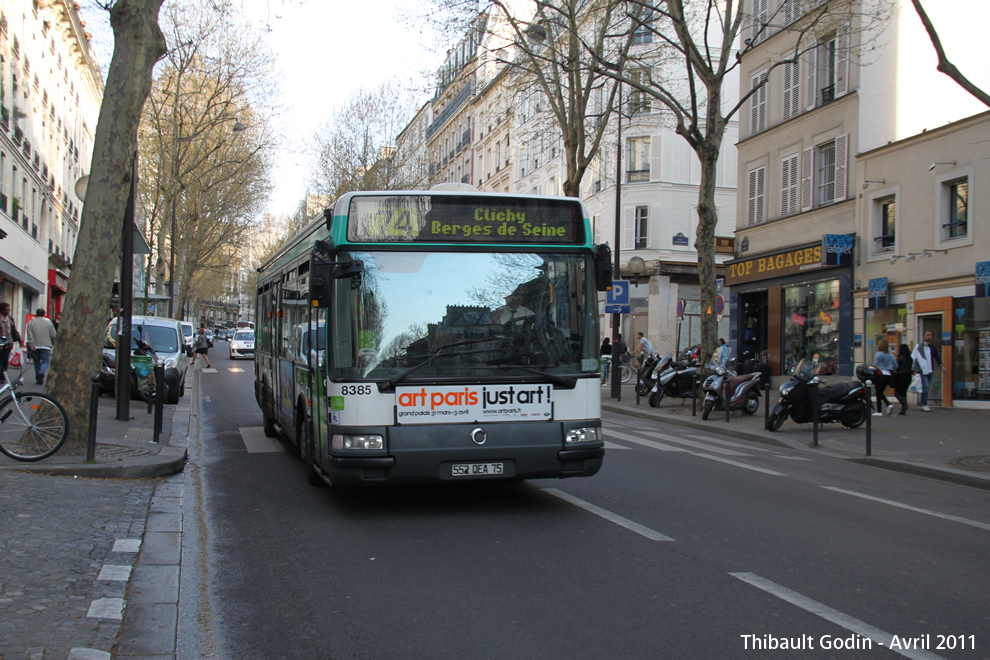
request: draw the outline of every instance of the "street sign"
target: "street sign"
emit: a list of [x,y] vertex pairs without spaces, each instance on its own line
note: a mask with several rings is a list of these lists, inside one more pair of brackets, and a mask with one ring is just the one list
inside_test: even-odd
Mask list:
[[679,321],[683,316],[685,307],[685,303],[683,299],[678,300],[676,308],[676,315]]
[[624,280],[612,281],[612,288],[606,294],[606,304],[611,305],[629,305],[629,283]]
[[723,285],[724,279],[722,278],[717,278],[716,281],[716,291],[717,295],[721,296],[723,292]]
[[716,299],[716,314],[719,315],[723,314],[724,310],[724,300],[722,296],[718,295]]
[[605,305],[605,314],[630,314],[630,305]]

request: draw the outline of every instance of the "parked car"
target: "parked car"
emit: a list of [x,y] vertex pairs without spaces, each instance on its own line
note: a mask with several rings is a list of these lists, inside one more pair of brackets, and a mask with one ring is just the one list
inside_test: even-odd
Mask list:
[[[165,403],[176,404],[185,393],[185,379],[192,351],[185,346],[182,329],[179,321],[160,317],[132,316],[131,326],[132,340],[131,349],[133,354],[137,347],[136,339],[140,339],[150,344],[165,367]],[[118,324],[118,319],[114,319],[108,324],[104,344],[104,369],[111,375],[115,369],[115,354]],[[108,357],[113,361],[112,366],[108,362]]]
[[227,340],[227,328],[218,328],[215,334],[215,338],[219,340]]
[[182,328],[184,344],[189,347],[193,347],[195,340],[195,328],[193,324],[189,322],[180,322],[181,328]]
[[253,359],[255,354],[255,336],[253,330],[246,329],[236,330],[229,343],[229,358],[232,360],[240,357]]

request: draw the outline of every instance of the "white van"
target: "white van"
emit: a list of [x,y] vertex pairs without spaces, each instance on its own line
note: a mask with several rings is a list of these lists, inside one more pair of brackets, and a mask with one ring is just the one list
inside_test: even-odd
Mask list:
[[192,348],[194,346],[195,338],[195,329],[192,323],[188,322],[180,322],[183,335],[183,344],[188,347]]

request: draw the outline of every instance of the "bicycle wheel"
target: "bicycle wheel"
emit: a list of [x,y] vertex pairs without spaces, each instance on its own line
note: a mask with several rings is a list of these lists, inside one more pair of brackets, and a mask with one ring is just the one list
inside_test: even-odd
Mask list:
[[58,451],[66,440],[68,429],[68,421],[66,413],[59,403],[44,393],[23,393],[17,395],[17,401],[10,396],[0,404],[0,451],[13,459],[28,462],[39,461],[52,455]]
[[622,384],[630,381],[633,375],[633,370],[628,366],[622,364],[620,374]]

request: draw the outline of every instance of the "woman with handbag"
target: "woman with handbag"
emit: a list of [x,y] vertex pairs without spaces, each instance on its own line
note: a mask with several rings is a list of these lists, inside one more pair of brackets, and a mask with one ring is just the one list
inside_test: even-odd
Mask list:
[[908,408],[907,397],[908,387],[911,381],[913,360],[911,356],[911,350],[905,343],[899,346],[897,357],[897,369],[894,376],[894,386],[895,396],[897,400],[901,405],[900,415],[905,415]]

